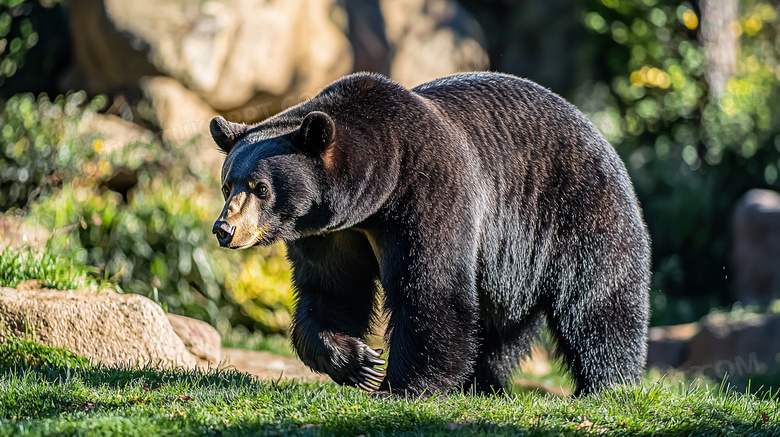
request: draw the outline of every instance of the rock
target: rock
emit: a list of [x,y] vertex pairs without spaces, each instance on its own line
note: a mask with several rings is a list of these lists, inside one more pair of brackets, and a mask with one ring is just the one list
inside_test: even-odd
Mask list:
[[412,87],[436,78],[463,71],[486,70],[489,65],[488,56],[483,48],[484,40],[479,24],[454,0],[382,0],[381,7],[388,41],[393,52],[390,70],[390,76],[404,86]]
[[455,0],[345,0],[349,20],[348,35],[354,51],[354,71],[376,71],[389,76],[405,86],[412,87],[436,78],[463,71],[486,70],[489,64],[488,57],[484,49],[482,32],[478,24]]
[[689,378],[706,377],[720,383],[728,374],[728,383],[743,388],[750,378],[776,368],[780,361],[780,314],[732,314],[712,314],[705,317],[699,322],[673,326],[654,327],[649,330],[647,367],[676,368],[684,370]]
[[[530,79],[563,95],[574,95],[582,93],[582,89],[588,87],[587,81],[593,79],[593,70],[603,59],[594,60],[584,55],[592,39],[580,13],[561,13],[567,11],[583,10],[582,0],[513,1],[457,0],[478,21],[485,34],[491,70],[507,72]],[[596,94],[581,99],[600,99]]]
[[252,374],[262,379],[270,379],[277,380],[281,378],[286,380],[293,379],[315,381],[325,381],[329,380],[328,376],[315,373],[303,364],[300,360],[282,357],[270,353],[237,349],[226,349],[222,349],[223,359],[221,367],[232,367],[240,371]]
[[222,111],[228,111],[248,105],[281,104],[281,100],[318,91],[323,86],[352,70],[351,48],[343,30],[346,25],[345,15],[337,0],[289,0],[284,2],[259,0],[137,0],[130,2],[122,0],[73,0],[71,7],[71,26],[76,60],[91,92],[107,92],[122,87],[134,86],[141,77],[161,73],[174,78],[196,93],[212,107]]
[[19,290],[8,288],[0,288],[0,324],[7,326],[12,335],[24,336],[28,326],[34,330],[34,337],[43,344],[66,348],[78,354],[106,364],[132,363],[145,364],[150,362],[168,366],[176,365],[194,367],[197,361],[176,334],[162,309],[150,299],[134,294],[118,294],[107,291],[96,293],[85,291],[36,290]]
[[192,141],[194,137],[210,140],[209,121],[218,114],[197,95],[172,78],[161,76],[143,78],[140,82],[145,97],[150,103],[155,112],[157,126],[161,129],[161,137],[167,142],[176,146],[183,146]]
[[91,93],[109,93],[137,86],[142,77],[161,75],[173,78],[232,121],[255,122],[309,99],[331,82],[350,72],[368,69],[389,75],[404,85],[413,86],[434,78],[462,71],[487,69],[488,64],[479,26],[455,0],[289,0],[284,2],[260,0],[72,0],[71,5],[71,25],[77,69],[66,81],[68,87],[86,89]]
[[188,351],[197,358],[209,364],[216,366],[222,360],[221,347],[221,335],[210,325],[202,321],[174,314],[167,314],[167,317],[174,331],[183,342]]
[[381,73],[388,76],[390,75],[391,48],[385,30],[385,20],[382,14],[381,0],[344,0],[343,3],[348,17],[347,35],[353,50],[353,71],[371,71]]
[[156,139],[155,135],[150,131],[145,129],[137,124],[125,120],[118,116],[110,114],[94,114],[90,117],[85,117],[80,123],[78,129],[84,132],[90,132],[95,134],[102,139],[101,153],[111,153],[135,142],[154,143]]
[[745,304],[768,304],[771,299],[780,297],[780,236],[780,193],[768,190],[755,189],[748,192],[740,199],[735,207],[733,225],[733,247],[732,260],[734,268],[737,299]]
[[733,321],[723,314],[713,314],[702,319],[700,331],[689,342],[689,357],[686,365],[692,373],[702,373],[718,381],[728,374],[731,382],[740,383],[745,381],[750,374],[763,373],[769,369],[774,368],[780,363],[780,314],[769,315],[761,314],[749,314],[737,321]]
[[23,217],[9,214],[0,214],[0,250],[9,247],[15,249],[25,247],[30,247],[35,250],[39,250],[44,247],[52,233],[39,226],[35,226],[24,223]]
[[217,113],[196,94],[174,79],[162,76],[155,76],[141,79],[140,84],[145,97],[153,108],[163,141],[174,147],[186,147],[194,152],[189,154],[200,167],[196,172],[203,171],[210,172],[215,179],[219,180],[224,155],[219,152],[217,145],[213,142],[209,129],[209,122]]
[[689,323],[680,325],[666,326],[662,326],[650,328],[648,335],[648,344],[647,367],[670,368],[678,368],[688,361],[688,345],[690,341],[699,331],[699,327],[697,323]]
[[93,179],[102,180],[102,185],[121,194],[127,202],[128,192],[138,184],[137,164],[142,162],[148,158],[146,150],[142,147],[126,150],[122,150],[134,143],[156,144],[157,139],[154,133],[134,123],[125,120],[118,116],[110,114],[93,114],[81,120],[78,127],[79,131],[93,133],[101,140],[93,142],[93,147],[102,154],[114,153],[121,150],[125,165],[110,166],[110,173],[106,174],[106,170],[97,162],[89,162],[81,169],[84,175]]
[[[157,74],[157,69],[147,56],[148,43],[139,36],[123,32],[107,9],[114,13],[118,12],[112,2],[106,3],[102,0],[75,0],[70,2],[69,13],[73,53],[78,70],[70,73],[65,86],[77,89],[85,89],[91,94],[111,92],[130,86],[134,86],[136,81],[143,76]],[[150,15],[154,15],[158,9],[147,7],[146,12]],[[161,15],[155,23],[165,18]]]
[[39,279],[32,279],[30,280],[26,280],[19,283],[16,286],[17,291],[31,291],[41,289],[43,284],[43,281]]

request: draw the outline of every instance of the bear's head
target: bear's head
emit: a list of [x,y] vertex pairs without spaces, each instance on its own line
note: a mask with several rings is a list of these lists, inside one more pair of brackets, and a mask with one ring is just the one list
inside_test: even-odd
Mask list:
[[225,199],[225,205],[213,229],[221,246],[233,249],[242,249],[258,245],[266,245],[278,240],[291,240],[310,232],[316,232],[328,218],[328,209],[322,207],[322,191],[321,180],[323,155],[335,140],[335,124],[327,114],[314,110],[302,118],[282,120],[276,123],[265,123],[256,127],[230,122],[219,116],[211,120],[210,129],[215,142],[227,154],[222,170],[222,193]]

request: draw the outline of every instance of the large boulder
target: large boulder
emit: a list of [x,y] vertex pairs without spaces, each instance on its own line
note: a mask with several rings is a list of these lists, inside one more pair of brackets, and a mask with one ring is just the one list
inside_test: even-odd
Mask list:
[[224,112],[247,105],[280,104],[286,97],[315,92],[322,86],[351,71],[352,65],[351,49],[343,28],[346,22],[344,11],[336,0],[288,0],[283,2],[258,0],[72,0],[71,5],[71,20],[75,57],[86,88],[92,92],[108,92],[135,85],[141,77],[161,73],[174,78],[196,93],[213,108]]
[[436,78],[463,71],[486,70],[489,65],[488,57],[484,49],[484,38],[477,22],[454,0],[345,0],[349,23],[349,38],[354,50],[354,71],[376,71],[389,76],[405,86],[412,87]]
[[22,216],[7,213],[5,214],[0,214],[0,251],[6,248],[11,248],[15,249],[25,247],[31,247],[35,250],[39,250],[44,247],[51,236],[51,232],[39,226],[32,225],[24,221]]
[[648,336],[648,342],[647,367],[668,368],[677,368],[682,367],[688,360],[689,350],[689,343],[694,336],[698,333],[699,327],[698,322],[678,325],[653,327],[649,329]]
[[158,363],[165,366],[178,366],[195,367],[197,361],[174,330],[161,307],[149,299],[135,294],[118,294],[108,291],[103,292],[17,289],[2,287],[0,291],[0,324],[8,327],[11,335],[22,336],[31,328],[36,339],[46,345],[66,348],[78,354],[106,364],[130,363],[135,364]]
[[484,70],[488,68],[489,62],[487,54],[483,48],[483,37],[479,24],[454,0],[382,0],[381,6],[385,29],[391,52],[390,76],[403,85],[412,87],[446,75],[466,71]]
[[213,142],[209,129],[209,122],[217,113],[195,93],[185,87],[178,81],[169,77],[161,76],[154,76],[141,79],[140,84],[144,96],[154,110],[161,138],[172,147],[187,148],[193,152],[187,154],[192,158],[192,164],[197,165],[196,173],[209,172],[216,180],[220,179],[222,163],[225,155],[219,151],[217,145]]
[[776,369],[780,359],[780,314],[747,314],[736,320],[731,320],[727,314],[713,314],[702,319],[700,330],[691,340],[688,346],[688,359],[686,365],[691,372],[704,374],[719,380],[728,374],[731,382],[744,383],[751,374],[760,374],[772,369]]
[[83,119],[78,127],[80,131],[92,133],[102,139],[101,153],[110,153],[121,149],[135,142],[152,143],[156,141],[155,135],[150,131],[133,122],[127,121],[117,115],[109,114],[94,114]]
[[354,71],[370,70],[386,74],[410,87],[437,77],[463,71],[487,69],[488,64],[479,26],[455,0],[290,0],[286,1],[246,0],[72,0],[71,5],[71,26],[77,69],[66,81],[68,87],[83,88],[93,93],[110,93],[137,87],[142,77],[160,75],[171,77],[193,92],[208,105],[232,120],[248,122],[258,121],[312,97],[335,79]]
[[780,298],[780,194],[774,191],[758,189],[754,189],[745,194],[737,204],[734,211],[733,234],[734,239],[732,261],[734,266],[736,294],[737,299],[746,304],[766,304],[775,298]]
[[221,345],[221,336],[214,327],[202,321],[191,318],[173,314],[167,314],[168,319],[174,331],[182,340],[188,351],[198,359],[200,364],[209,365],[207,364],[216,365],[222,360]]

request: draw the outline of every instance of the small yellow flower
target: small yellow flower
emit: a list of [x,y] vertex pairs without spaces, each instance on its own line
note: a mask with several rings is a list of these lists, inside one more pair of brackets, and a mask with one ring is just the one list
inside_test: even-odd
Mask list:
[[689,9],[683,13],[682,17],[684,23],[686,27],[692,30],[697,28],[699,21],[697,16],[695,12]]
[[671,76],[666,72],[655,67],[643,66],[642,68],[631,73],[629,79],[633,85],[640,87],[650,87],[652,86],[664,89],[668,88],[671,84]]
[[745,32],[750,35],[754,35],[762,29],[763,25],[763,21],[760,15],[756,14],[752,14],[746,21],[744,26]]
[[93,148],[97,153],[101,153],[104,143],[102,139],[97,139],[93,141]]

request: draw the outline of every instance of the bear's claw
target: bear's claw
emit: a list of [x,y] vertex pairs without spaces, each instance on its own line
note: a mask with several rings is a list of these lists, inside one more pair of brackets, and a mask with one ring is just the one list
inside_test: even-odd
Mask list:
[[386,363],[387,362],[383,359],[379,358],[369,358],[367,361],[374,365],[385,365]]
[[358,387],[369,394],[375,392],[378,388],[378,386],[371,385],[366,383],[360,383],[359,382]]
[[373,376],[369,374],[364,371],[362,371],[361,373],[360,371],[360,376],[364,378],[366,381],[380,385],[382,382],[384,378],[382,376],[378,377]]
[[378,390],[386,375],[386,368],[377,368],[376,366],[386,365],[386,360],[379,358],[383,352],[382,348],[375,350],[366,346],[363,358],[363,365],[358,369],[352,371],[349,379],[354,385],[370,394]]
[[[387,372],[383,369],[377,369],[369,367],[364,366],[362,369],[362,373],[364,373],[371,376],[378,378],[383,379]],[[362,374],[360,375],[363,376]]]

